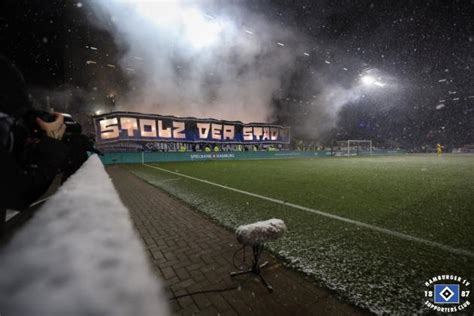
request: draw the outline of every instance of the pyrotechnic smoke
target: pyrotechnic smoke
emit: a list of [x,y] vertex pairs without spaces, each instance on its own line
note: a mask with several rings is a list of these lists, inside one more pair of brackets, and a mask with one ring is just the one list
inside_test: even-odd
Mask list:
[[343,106],[349,103],[358,101],[357,100],[362,96],[357,86],[348,88],[338,85],[320,83],[322,84],[320,93],[316,95],[313,104],[307,114],[308,119],[301,119],[302,124],[297,130],[300,134],[305,135],[311,138],[316,139],[320,138],[325,133],[329,131],[336,126],[339,113]]
[[[399,102],[401,87],[394,78],[374,68],[363,71],[358,74],[346,74],[330,69],[320,67],[307,72],[307,76],[297,81],[307,83],[291,88],[292,93],[302,100],[301,104],[290,99],[287,105],[292,108],[291,123],[295,135],[308,139],[309,138],[316,140],[324,138],[325,134],[337,126],[341,110],[348,104],[362,104],[370,107],[370,112],[386,111]],[[361,63],[352,57],[340,58],[340,63],[354,65]],[[375,81],[368,83],[365,77],[369,73],[373,75]]]
[[[169,114],[183,116],[209,117],[233,120],[241,120],[245,122],[272,120],[272,97],[284,84],[284,78],[292,71],[296,56],[295,51],[299,44],[295,33],[282,28],[266,19],[236,7],[219,7],[219,11],[213,11],[212,7],[199,7],[189,2],[169,1],[104,1],[90,2],[95,14],[95,22],[99,21],[101,27],[110,31],[116,42],[125,51],[119,63],[131,79],[131,90],[126,97],[121,99],[118,107],[122,109],[151,113]],[[288,47],[277,45],[284,42]]]
[[[262,121],[267,122],[281,116],[279,110],[287,113],[284,124],[291,124],[296,135],[315,139],[336,126],[339,112],[345,104],[359,100],[365,93],[356,72],[348,73],[346,66],[359,66],[363,63],[340,52],[334,47],[319,47],[317,43],[293,28],[281,26],[267,17],[256,14],[229,2],[191,1],[143,1],[103,0],[90,2],[94,14],[91,19],[102,28],[108,30],[123,53],[119,61],[121,68],[127,75],[130,89],[125,96],[120,97],[117,109],[182,116],[207,117],[248,122]],[[308,66],[311,58],[329,57],[338,54],[338,65],[328,61],[314,67],[309,76]],[[279,108],[274,104],[274,98],[284,98],[289,95],[298,100],[295,104],[287,103]],[[300,102],[308,105],[301,108]]]

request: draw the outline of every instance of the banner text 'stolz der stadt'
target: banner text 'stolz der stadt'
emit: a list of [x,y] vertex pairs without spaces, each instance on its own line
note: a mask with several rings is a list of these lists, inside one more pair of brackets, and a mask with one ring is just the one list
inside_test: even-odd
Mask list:
[[239,144],[290,144],[290,128],[281,126],[262,123],[253,123],[245,124],[239,121],[230,121],[211,119],[185,118],[128,112],[113,112],[94,117],[97,140],[98,144],[117,142],[135,144],[152,141],[159,142],[204,143]]

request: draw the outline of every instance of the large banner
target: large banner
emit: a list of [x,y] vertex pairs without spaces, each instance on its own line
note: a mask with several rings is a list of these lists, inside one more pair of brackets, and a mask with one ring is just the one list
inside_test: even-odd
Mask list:
[[238,121],[227,121],[211,119],[185,118],[128,112],[113,112],[94,117],[97,140],[98,144],[118,141],[151,142],[213,143],[244,144],[286,144],[290,143],[290,131],[288,127],[258,123],[245,124]]

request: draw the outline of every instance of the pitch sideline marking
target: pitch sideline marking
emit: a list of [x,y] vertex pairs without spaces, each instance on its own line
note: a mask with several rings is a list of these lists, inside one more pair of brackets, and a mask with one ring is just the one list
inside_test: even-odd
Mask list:
[[165,179],[158,182],[164,183],[162,182],[167,182],[181,180],[181,178],[168,178],[170,179]]
[[172,171],[152,165],[142,164],[145,166],[193,180],[211,185],[250,196],[286,206],[305,211],[336,220],[362,227],[406,240],[416,242],[427,245],[432,247],[441,249],[454,254],[462,255],[474,258],[474,253],[464,249],[455,248],[440,243],[417,237],[380,227],[355,220],[350,219],[340,216],[324,212],[314,209],[287,202],[269,197],[230,187],[198,178]]

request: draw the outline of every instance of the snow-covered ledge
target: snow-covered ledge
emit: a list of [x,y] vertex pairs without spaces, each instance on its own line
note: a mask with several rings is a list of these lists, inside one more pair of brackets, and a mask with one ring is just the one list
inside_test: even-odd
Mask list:
[[128,211],[121,201],[99,158],[95,154],[76,172],[15,236],[0,253],[0,315],[49,315],[53,316],[76,315],[169,315],[167,301],[155,276],[151,271],[144,249],[133,229]]

